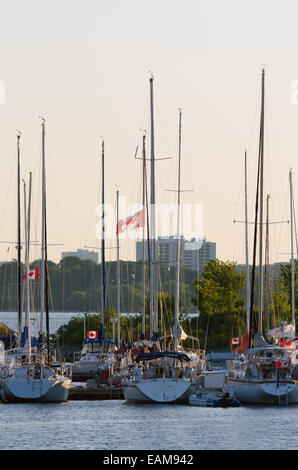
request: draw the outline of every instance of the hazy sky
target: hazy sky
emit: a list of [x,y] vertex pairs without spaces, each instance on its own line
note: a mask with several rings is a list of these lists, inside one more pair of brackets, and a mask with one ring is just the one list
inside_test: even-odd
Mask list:
[[[28,181],[29,169],[33,172],[34,189],[33,194],[32,239],[40,242],[40,199],[41,115],[46,119],[46,145],[49,243],[56,244],[49,248],[49,258],[58,261],[62,252],[99,244],[95,232],[97,222],[96,207],[100,201],[100,140],[104,135],[106,155],[106,201],[114,204],[117,188],[130,204],[141,200],[141,162],[134,160],[135,147],[141,144],[141,129],[149,129],[149,71],[154,72],[156,143],[156,156],[173,158],[156,163],[157,190],[156,201],[170,204],[175,202],[175,194],[165,190],[175,188],[177,183],[178,107],[183,109],[182,156],[182,188],[194,190],[182,195],[182,203],[204,204],[204,237],[217,243],[217,257],[244,262],[244,225],[232,222],[244,218],[244,150],[248,151],[249,203],[250,220],[253,220],[260,107],[261,66],[266,63],[265,194],[271,193],[270,216],[272,221],[289,220],[288,170],[293,167],[295,191],[298,179],[298,105],[291,101],[291,84],[298,79],[298,6],[296,1],[187,0],[183,2],[175,0],[117,0],[48,0],[4,1],[0,3],[0,79],[5,87],[5,104],[0,104],[0,240],[7,242],[16,240],[16,129],[21,130],[22,162],[22,177]],[[273,224],[271,228],[271,262],[287,260],[290,244],[288,224]],[[14,244],[0,243],[0,261],[16,255]],[[122,244],[121,257],[135,259],[133,240]],[[115,259],[115,249],[107,250],[107,259]],[[32,258],[39,257],[39,247],[32,249]]]

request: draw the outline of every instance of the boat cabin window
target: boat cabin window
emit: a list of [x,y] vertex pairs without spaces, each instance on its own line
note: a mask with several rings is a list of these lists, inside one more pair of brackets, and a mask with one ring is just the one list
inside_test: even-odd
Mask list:
[[84,354],[91,353],[97,353],[101,351],[101,348],[100,343],[95,343],[96,342],[92,343],[86,343],[83,348],[82,353],[82,357]]
[[227,365],[225,360],[207,360],[206,368],[211,371],[212,370],[223,370],[227,369]]

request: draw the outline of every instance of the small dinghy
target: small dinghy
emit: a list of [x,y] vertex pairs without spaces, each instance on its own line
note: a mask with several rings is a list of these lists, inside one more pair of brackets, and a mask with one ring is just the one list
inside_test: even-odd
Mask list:
[[196,406],[209,407],[237,407],[241,405],[239,400],[230,397],[228,393],[224,394],[211,394],[200,392],[190,395],[188,399],[190,405]]

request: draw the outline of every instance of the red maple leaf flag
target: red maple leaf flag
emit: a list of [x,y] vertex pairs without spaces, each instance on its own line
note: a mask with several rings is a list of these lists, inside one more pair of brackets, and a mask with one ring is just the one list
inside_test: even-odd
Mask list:
[[89,339],[97,339],[98,337],[98,331],[89,331],[86,333],[86,337]]
[[145,224],[145,209],[143,209],[132,216],[131,216],[125,219],[120,220],[117,225],[116,229],[116,233],[118,234],[123,232],[127,229],[132,229],[136,228],[137,229],[144,226]]
[[[40,269],[36,268],[38,269],[30,270],[28,274],[29,276],[29,280],[39,280]],[[23,280],[27,279],[27,274],[25,274],[22,278]]]
[[232,338],[230,342],[231,345],[234,345],[241,344],[241,337],[237,337],[239,338]]

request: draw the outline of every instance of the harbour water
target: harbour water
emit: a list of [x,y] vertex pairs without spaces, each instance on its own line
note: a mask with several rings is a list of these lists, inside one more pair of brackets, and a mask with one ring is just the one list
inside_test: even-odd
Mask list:
[[[60,326],[68,323],[73,317],[75,318],[79,317],[84,318],[84,312],[50,312],[49,321],[50,333],[54,334]],[[15,331],[19,330],[18,329],[18,312],[0,312],[0,323],[3,323]],[[40,313],[30,313],[31,319],[31,325],[32,335],[37,335],[40,321]],[[136,314],[130,314],[122,313],[121,316],[130,316]],[[90,312],[92,316],[96,313]]]
[[0,450],[7,450],[168,450],[293,450],[298,448],[298,422],[295,416],[298,411],[298,406],[278,407],[243,406],[236,408],[205,408],[182,405],[129,405],[121,400],[112,400],[108,401],[72,401],[62,404],[0,404],[1,417],[0,424]]
[[[60,326],[66,324],[70,321],[72,317],[83,317],[83,313],[63,312],[51,312],[49,321],[50,331],[51,334],[55,333]],[[19,330],[18,329],[18,312],[0,312],[0,323],[3,323],[15,331]],[[31,326],[33,335],[37,335],[38,331],[39,323],[39,313],[31,313]]]
[[[206,408],[183,405],[137,405],[127,404],[122,400],[109,400],[105,401],[71,401],[61,404],[0,404],[0,450],[7,450],[283,450],[298,450],[298,421],[294,418],[298,411],[298,405],[283,407],[242,406],[235,408]],[[50,329],[52,333],[75,316],[83,315],[79,313],[57,313],[51,314]],[[0,321],[15,329],[17,324],[17,314],[13,312],[0,312]]]

